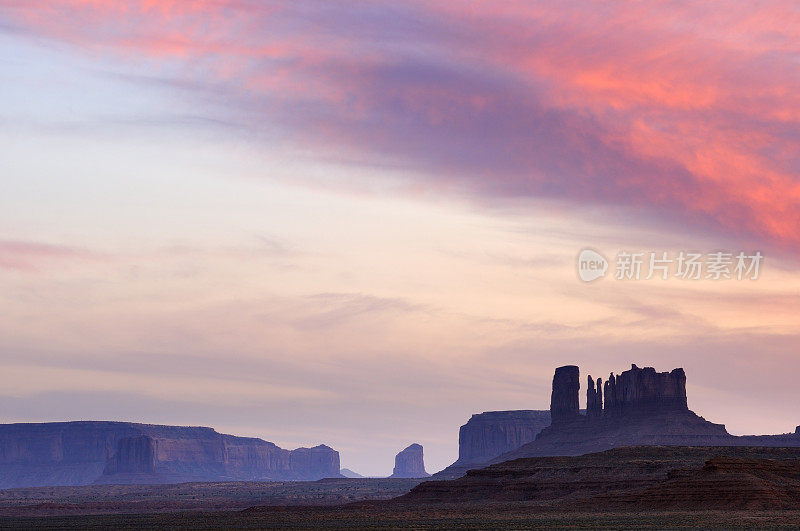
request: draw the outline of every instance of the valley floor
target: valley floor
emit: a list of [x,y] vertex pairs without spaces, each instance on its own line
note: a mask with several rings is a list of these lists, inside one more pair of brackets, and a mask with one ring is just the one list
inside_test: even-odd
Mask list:
[[110,515],[22,518],[8,518],[0,520],[0,529],[258,529],[523,529],[581,528],[620,529],[738,528],[779,529],[800,529],[800,511],[725,511],[598,513],[568,513],[532,512],[523,506],[502,508],[496,512],[482,508],[453,510],[385,511],[368,508],[357,509],[294,507],[261,512],[174,513],[139,515]]

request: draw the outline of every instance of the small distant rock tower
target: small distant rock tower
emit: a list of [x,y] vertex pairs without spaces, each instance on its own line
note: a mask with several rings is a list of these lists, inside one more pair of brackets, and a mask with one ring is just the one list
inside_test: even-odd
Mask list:
[[395,458],[395,466],[391,478],[416,478],[427,477],[431,475],[426,472],[424,466],[423,447],[415,442],[397,454]]

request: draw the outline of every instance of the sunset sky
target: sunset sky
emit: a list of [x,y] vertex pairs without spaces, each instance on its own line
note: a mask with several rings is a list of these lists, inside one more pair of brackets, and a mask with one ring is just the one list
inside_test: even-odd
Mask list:
[[[457,458],[458,427],[476,412],[507,409],[548,409],[553,368],[572,363],[598,378],[637,365],[686,369],[690,409],[736,434],[793,432],[800,420],[800,9],[795,1],[721,3],[433,0],[0,0],[0,421],[113,420],[211,426],[221,432],[260,437],[287,448],[325,443],[340,451],[342,466],[370,475],[389,475],[395,453],[414,441],[424,445],[428,472],[445,467]],[[602,280],[584,284],[576,275],[576,255],[587,246],[604,253],[701,251],[761,252],[765,257],[758,280]]]

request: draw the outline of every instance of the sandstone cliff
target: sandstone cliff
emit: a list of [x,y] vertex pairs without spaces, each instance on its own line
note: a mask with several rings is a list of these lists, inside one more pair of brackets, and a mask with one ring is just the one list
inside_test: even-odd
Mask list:
[[72,486],[96,483],[171,483],[191,481],[270,480],[314,480],[326,477],[339,477],[339,457],[337,452],[326,446],[289,451],[263,440],[221,434],[210,428],[151,425],[120,422],[64,422],[66,423],[12,424],[0,425],[0,488],[65,485]]
[[395,460],[395,464],[391,478],[421,478],[431,476],[425,470],[424,466],[423,447],[415,443],[410,445],[396,455]]

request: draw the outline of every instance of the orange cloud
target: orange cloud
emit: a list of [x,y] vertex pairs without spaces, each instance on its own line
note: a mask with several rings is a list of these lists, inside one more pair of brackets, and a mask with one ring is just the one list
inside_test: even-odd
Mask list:
[[170,74],[198,87],[212,87],[233,117],[257,128],[263,123],[278,124],[292,141],[316,150],[402,164],[428,175],[431,186],[467,190],[480,199],[527,196],[550,197],[633,209],[652,222],[654,217],[770,245],[796,253],[800,248],[800,161],[800,86],[796,65],[800,28],[800,14],[792,1],[719,7],[697,4],[612,2],[607,4],[456,1],[345,3],[228,0],[180,1],[36,0],[0,3],[0,16],[12,25],[101,54],[115,54],[146,69],[159,60],[171,65]]

